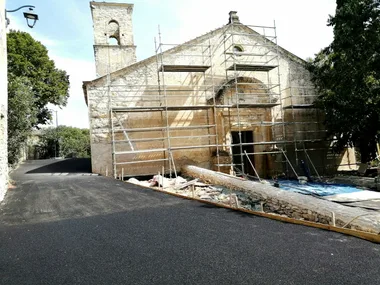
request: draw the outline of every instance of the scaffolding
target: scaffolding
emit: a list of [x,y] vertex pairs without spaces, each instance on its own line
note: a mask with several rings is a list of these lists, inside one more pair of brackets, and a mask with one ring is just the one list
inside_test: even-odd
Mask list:
[[[122,172],[128,177],[128,168],[134,165],[149,165],[150,169],[154,168],[165,173],[177,175],[175,160],[174,156],[176,152],[191,149],[217,147],[217,132],[212,132],[216,125],[207,121],[197,125],[185,123],[186,118],[172,118],[179,115],[190,116],[192,112],[204,112],[208,120],[210,105],[204,104],[206,100],[212,97],[214,84],[205,84],[205,74],[209,73],[212,77],[211,56],[211,44],[193,45],[183,45],[187,48],[192,49],[192,54],[181,53],[181,58],[191,57],[192,64],[185,64],[190,60],[176,61],[175,55],[163,53],[163,49],[168,46],[176,46],[161,43],[161,34],[159,31],[159,43],[155,42],[156,59],[157,85],[147,85],[142,82],[117,85],[113,84],[107,87],[110,100],[110,113],[112,140],[112,152],[113,174],[115,178]],[[198,74],[189,79],[188,84],[170,85],[164,81],[168,73]],[[135,123],[139,118],[145,122],[143,127]],[[146,174],[142,171],[140,175],[151,174],[149,169]],[[187,135],[191,131],[191,136]]]
[[331,172],[330,168],[334,168],[337,166],[336,162],[329,162],[330,159],[334,160],[333,153],[329,151],[332,140],[327,135],[327,131],[323,123],[324,118],[322,112],[316,107],[314,103],[318,96],[309,78],[304,79],[306,74],[304,69],[296,68],[288,71],[288,86],[281,91],[284,94],[283,99],[284,118],[289,122],[286,126],[285,130],[288,140],[293,141],[293,146],[288,145],[288,147],[293,153],[294,163],[299,171],[303,171],[299,167],[304,163],[308,163],[311,172],[318,178],[321,174],[325,175]]
[[[281,92],[278,48],[275,22],[273,26],[265,26],[243,25],[239,23],[231,23],[226,28],[223,34],[224,60],[226,75],[226,81],[230,82],[234,90],[234,105],[229,106],[229,112],[235,112],[237,120],[235,129],[237,130],[238,134],[237,140],[227,147],[240,149],[235,154],[232,150],[233,160],[233,168],[241,171],[243,175],[248,174],[247,167],[251,164],[251,160],[256,161],[255,157],[262,156],[275,155],[282,152],[277,146],[286,143],[285,137],[283,116],[276,120],[275,112],[282,112],[282,108],[278,108],[281,104]],[[249,142],[242,137],[242,133],[246,119],[244,116],[244,109],[251,109],[262,110],[266,116],[266,120],[254,120],[250,122],[252,127],[259,128],[261,133],[269,133],[264,130],[270,128],[271,137],[262,136],[258,142],[255,138]],[[243,78],[253,78],[257,79],[256,81],[248,82]],[[231,131],[234,127],[230,125]]]
[[[322,127],[318,114],[310,116],[315,96],[312,86],[295,86],[290,74],[286,88],[281,89],[280,60],[275,23],[271,26],[244,25],[237,22],[233,22],[221,28],[220,33],[197,42],[193,41],[180,45],[163,43],[160,30],[155,44],[157,84],[148,84],[148,79],[143,76],[138,80],[116,84],[111,82],[108,74],[107,84],[102,91],[107,93],[112,142],[112,161],[114,177],[144,175],[160,172],[172,176],[178,173],[178,163],[195,162],[189,153],[196,152],[198,157],[210,157],[209,165],[212,169],[244,176],[268,176],[274,176],[283,172],[287,165],[285,158],[287,151],[294,152],[297,166],[301,152],[311,160],[308,152],[317,148],[315,143],[321,139]],[[312,120],[297,120],[304,111]],[[312,123],[316,128],[308,129]],[[271,169],[270,173],[264,168]]]

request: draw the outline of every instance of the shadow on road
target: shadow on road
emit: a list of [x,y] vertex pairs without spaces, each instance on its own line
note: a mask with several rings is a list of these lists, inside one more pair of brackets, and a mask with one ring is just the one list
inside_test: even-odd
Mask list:
[[46,159],[44,165],[40,166],[42,167],[35,168],[25,173],[28,173],[26,174],[41,173],[91,173],[91,162],[90,158],[71,158],[73,159],[55,160],[51,160],[51,163],[46,164]]

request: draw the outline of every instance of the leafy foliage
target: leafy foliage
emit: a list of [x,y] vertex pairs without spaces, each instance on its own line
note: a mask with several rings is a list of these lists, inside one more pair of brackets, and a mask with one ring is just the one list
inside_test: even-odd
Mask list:
[[325,111],[325,123],[330,135],[335,138],[335,149],[340,150],[347,145],[354,146],[359,146],[362,162],[369,162],[376,154],[376,144],[379,138],[380,130],[380,0],[337,0],[336,16],[331,16],[327,24],[334,28],[334,41],[319,53],[309,67],[313,75],[312,79],[320,95],[316,104]]
[[19,158],[22,144],[25,143],[32,130],[32,126],[37,122],[37,110],[35,107],[35,99],[34,94],[31,89],[29,80],[24,77],[16,77],[9,81],[8,88],[8,162],[10,165],[17,163]]
[[59,126],[56,128],[51,128],[43,129],[38,149],[40,158],[49,158],[57,156],[68,158],[68,157],[73,158],[71,157],[79,158],[90,157],[90,137],[88,129],[81,129],[73,127],[63,126]]
[[49,58],[47,49],[39,42],[33,39],[28,33],[24,32],[11,30],[7,35],[8,69],[8,77],[10,82],[15,78],[24,77],[28,78],[31,91],[35,97],[34,106],[38,111],[36,124],[46,124],[51,118],[51,111],[45,106],[49,103],[56,105],[63,106],[67,103],[69,84],[69,78],[65,71],[60,70],[55,67],[54,61]]

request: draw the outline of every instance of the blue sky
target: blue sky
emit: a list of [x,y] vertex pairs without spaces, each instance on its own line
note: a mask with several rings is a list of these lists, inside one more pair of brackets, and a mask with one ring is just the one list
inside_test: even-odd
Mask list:
[[[328,15],[335,13],[335,0],[233,0],[131,0],[114,0],[109,2],[134,3],[133,20],[134,40],[137,47],[137,59],[141,60],[154,54],[154,41],[159,24],[164,42],[178,44],[226,24],[228,20],[228,12],[232,10],[237,11],[242,23],[249,25],[272,25],[276,21],[278,40],[279,45],[302,58],[311,57],[321,49],[329,44],[333,38],[332,28],[326,26]],[[94,69],[92,21],[88,0],[6,0],[6,10],[15,9],[22,5],[28,4],[36,6],[35,12],[39,15],[39,20],[32,30],[27,27],[21,10],[8,15],[11,21],[9,28],[28,32],[48,48],[50,57],[55,61],[58,68],[66,70],[70,76],[71,85],[68,106],[58,110],[59,124],[81,127],[88,127],[88,113],[83,97],[81,85],[81,81],[94,79],[95,75]]]

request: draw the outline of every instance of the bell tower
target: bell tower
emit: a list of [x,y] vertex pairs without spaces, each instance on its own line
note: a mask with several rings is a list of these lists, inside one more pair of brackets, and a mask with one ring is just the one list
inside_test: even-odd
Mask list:
[[103,76],[107,74],[123,68],[136,62],[136,47],[133,40],[132,20],[133,4],[97,2],[90,2],[90,6],[92,14],[94,37],[94,52],[96,67],[96,71],[97,77]]

